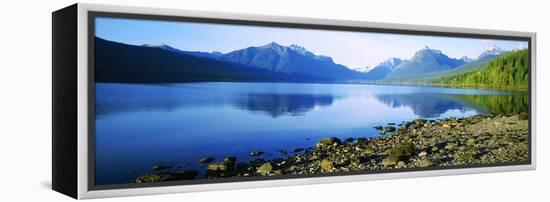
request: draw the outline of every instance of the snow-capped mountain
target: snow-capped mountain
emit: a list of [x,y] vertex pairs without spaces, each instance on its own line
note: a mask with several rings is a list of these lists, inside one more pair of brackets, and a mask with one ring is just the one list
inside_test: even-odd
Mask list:
[[365,67],[361,67],[352,69],[353,70],[360,73],[367,73],[373,69],[374,69],[374,67],[366,66]]
[[477,59],[479,60],[486,59],[491,59],[495,57],[503,54],[507,52],[507,51],[501,49],[500,47],[496,46],[489,46],[485,48],[483,52],[479,55]]
[[452,58],[446,55],[439,50],[433,49],[427,47],[415,53],[415,55],[409,60],[403,62],[394,69],[386,78],[393,79],[398,79],[409,78],[414,77],[420,75],[438,71],[447,70],[457,67],[466,63],[466,62],[461,59]]
[[389,74],[399,65],[404,61],[400,59],[392,57],[386,60],[375,66],[372,70],[368,71],[363,78],[369,80],[378,80],[383,79]]
[[460,59],[466,63],[468,63],[476,60],[467,56],[464,56]]
[[249,47],[244,49],[236,50],[226,54],[220,59],[224,61],[247,65],[258,68],[265,69],[275,72],[306,76],[323,79],[349,79],[357,77],[357,73],[347,68],[346,66],[334,63],[331,57],[321,55],[317,55],[309,51],[304,47],[294,44],[290,46],[284,46],[272,41],[271,43],[262,46],[254,47]]

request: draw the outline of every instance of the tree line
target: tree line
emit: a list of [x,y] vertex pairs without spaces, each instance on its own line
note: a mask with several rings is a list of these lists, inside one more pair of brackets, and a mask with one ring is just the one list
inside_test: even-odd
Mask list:
[[524,90],[528,88],[529,80],[529,53],[527,49],[515,51],[499,56],[483,66],[474,71],[462,73],[437,79],[433,83],[442,85],[461,86],[481,87],[492,88],[500,88]]

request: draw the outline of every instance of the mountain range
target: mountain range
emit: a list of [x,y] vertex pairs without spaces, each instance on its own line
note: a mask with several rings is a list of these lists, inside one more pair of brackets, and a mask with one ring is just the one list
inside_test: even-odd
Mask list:
[[183,51],[164,44],[160,45],[142,45],[142,47],[147,47],[158,48],[172,52],[227,62],[244,65],[272,72],[299,76],[305,76],[322,80],[339,80],[354,79],[359,75],[355,71],[348,69],[346,66],[334,63],[331,57],[321,55],[317,55],[307,50],[303,47],[294,44],[289,46],[284,46],[274,42],[265,45],[256,47],[249,47],[224,54],[217,52],[203,52]]
[[475,69],[505,52],[497,47],[489,47],[476,59],[465,57],[458,59],[452,58],[446,55],[441,51],[427,47],[416,52],[411,59],[390,58],[373,67],[367,67],[352,69],[340,64],[335,63],[331,57],[312,53],[305,48],[296,44],[285,46],[274,42],[261,46],[253,46],[225,53],[217,52],[210,52],[188,51],[178,49],[165,44],[155,45],[130,45],[106,40],[96,37],[95,51],[96,75],[96,80],[108,82],[177,82],[200,81],[278,81],[301,82],[327,82],[357,80],[371,81],[369,80],[396,81],[426,78]]
[[496,57],[506,53],[506,52],[495,46],[487,48],[475,59],[465,56],[459,59],[452,58],[446,55],[442,51],[426,47],[416,52],[412,58],[407,60],[403,60],[398,58],[391,58],[379,64],[372,69],[364,74],[363,79],[370,80],[399,81],[422,80],[431,79],[435,77],[439,77],[466,71],[470,71],[483,66],[485,64]]

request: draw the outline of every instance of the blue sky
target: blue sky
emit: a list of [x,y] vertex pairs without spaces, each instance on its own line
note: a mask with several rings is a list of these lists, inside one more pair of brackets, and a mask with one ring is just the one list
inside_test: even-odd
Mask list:
[[144,20],[98,17],[96,21],[96,36],[109,40],[133,45],[152,44],[166,44],[182,50],[211,52],[218,51],[224,53],[252,46],[261,46],[274,41],[282,45],[297,44],[316,54],[331,56],[336,63],[345,65],[352,69],[367,66],[373,66],[391,57],[397,57],[403,59],[410,59],[415,52],[427,46],[433,49],[438,49],[451,57],[458,58],[465,56],[475,58],[486,48],[495,45],[505,50],[511,50],[519,47],[527,48],[527,42],[517,41],[424,36],[414,35],[369,33],[359,32],[288,28],[199,23],[177,22],[172,21]]

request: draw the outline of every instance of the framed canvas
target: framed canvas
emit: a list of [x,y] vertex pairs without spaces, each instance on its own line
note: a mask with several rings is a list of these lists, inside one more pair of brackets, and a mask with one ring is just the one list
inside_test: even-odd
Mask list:
[[333,20],[87,4],[76,4],[53,13],[53,189],[75,198],[91,198],[322,183],[525,170],[535,169],[535,33],[524,32]]

